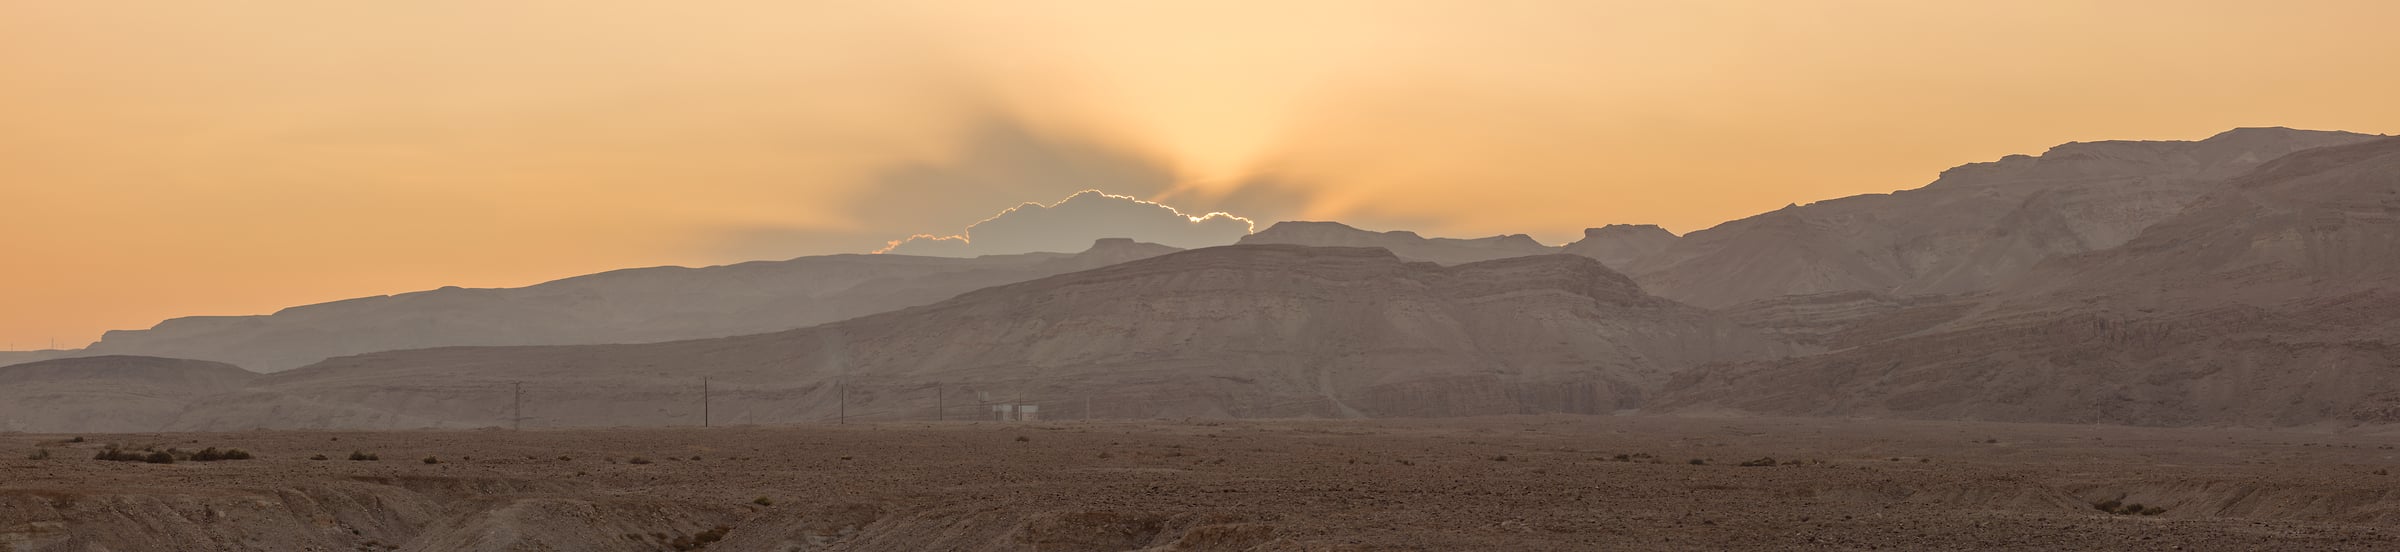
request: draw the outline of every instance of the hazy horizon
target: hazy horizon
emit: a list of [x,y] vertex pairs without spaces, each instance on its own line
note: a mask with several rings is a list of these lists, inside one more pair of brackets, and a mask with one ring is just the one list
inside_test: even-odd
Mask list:
[[1679,234],[1791,204],[1922,186],[1943,169],[2081,140],[2195,140],[2236,127],[2269,126],[2376,133],[2400,131],[2400,107],[2382,97],[2400,81],[2379,24],[2400,18],[2400,7],[2378,2],[1933,5],[1901,2],[1773,3],[1312,3],[1301,6],[1141,5],[1071,2],[995,5],[733,3],[706,10],[554,3],[431,2],[363,7],[280,1],[231,6],[23,3],[0,7],[0,213],[13,270],[0,278],[0,347],[82,346],[109,329],[139,329],[173,316],[266,313],[286,306],[446,286],[505,287],[624,267],[710,264],[875,250],[914,234],[951,235],[1027,201],[1051,204],[1087,188],[1159,203],[1193,216],[1222,211],[1255,222],[1318,220],[1455,238],[1524,233],[1554,245],[1606,224],[1658,224]]

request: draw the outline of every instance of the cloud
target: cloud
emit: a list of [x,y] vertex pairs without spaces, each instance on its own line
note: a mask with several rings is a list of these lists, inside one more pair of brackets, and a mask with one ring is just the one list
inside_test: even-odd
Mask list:
[[1088,135],[1049,128],[1007,114],[990,113],[964,128],[947,155],[935,160],[896,163],[876,171],[849,211],[870,225],[894,234],[954,230],[961,222],[974,221],[1028,201],[1064,197],[1086,190],[1105,190],[1143,198],[1171,187],[1178,175],[1164,163],[1129,146]]
[[1098,238],[1124,238],[1185,248],[1196,248],[1230,244],[1256,229],[1250,219],[1221,212],[1193,215],[1163,204],[1086,189],[1053,204],[1025,203],[967,227],[963,233],[951,236],[919,235],[894,241],[877,253],[941,256],[968,256],[1038,252],[1073,252],[1085,250]]

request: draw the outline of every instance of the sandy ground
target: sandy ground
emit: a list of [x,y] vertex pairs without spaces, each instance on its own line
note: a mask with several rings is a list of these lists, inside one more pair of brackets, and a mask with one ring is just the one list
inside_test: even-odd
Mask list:
[[[0,550],[1690,550],[1952,550],[1961,549],[2400,550],[2400,478],[2383,474],[2400,460],[2391,434],[1845,420],[1555,416],[1441,420],[930,423],[719,428],[83,435],[0,435]],[[245,448],[256,460],[164,464],[93,461],[104,444]],[[2151,515],[2106,513],[2094,504],[2141,504]],[[353,451],[373,452],[379,461],[346,461]],[[1737,465],[1771,456],[1774,467]]]

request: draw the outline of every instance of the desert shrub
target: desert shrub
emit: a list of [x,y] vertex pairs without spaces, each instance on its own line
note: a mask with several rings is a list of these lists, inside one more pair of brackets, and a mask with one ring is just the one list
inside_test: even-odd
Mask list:
[[1020,435],[1020,436],[1015,437],[1014,441],[1021,442],[1030,442],[1030,437]]
[[2145,510],[2144,506],[2138,503],[2129,503],[2117,510],[2116,513],[2131,515],[2140,513]]
[[572,461],[572,457],[563,455],[556,458],[558,459],[556,460],[564,462],[567,461]]
[[772,506],[775,502],[770,498],[765,496],[761,496],[754,499],[752,502],[757,505],[762,506]]
[[1778,461],[1771,457],[1763,457],[1758,459],[1741,462],[1738,466],[1745,467],[1770,467],[1778,465]]
[[[210,447],[183,455],[184,459],[201,462],[232,460],[243,460],[252,459],[253,455],[242,449],[227,449],[221,450],[214,447]],[[170,448],[170,453],[177,452]]]
[[1098,454],[1098,458],[1102,459],[1106,459],[1113,458],[1114,455],[1108,451],[1103,451]]
[[421,462],[429,465],[442,463],[437,457],[431,456],[427,456],[422,459]]
[[329,459],[326,455],[322,454],[315,454],[310,457],[311,460],[318,461],[324,461]]
[[68,440],[68,442],[73,443],[81,443],[86,442],[86,438],[81,436],[75,436]]
[[630,464],[642,465],[651,464],[652,461],[643,457],[634,457],[626,461],[626,462]]
[[51,452],[45,448],[40,448],[36,447],[32,452],[28,454],[27,459],[32,460],[46,460],[51,458]]
[[[171,463],[175,460],[172,454],[162,451],[153,451],[146,447],[140,450],[124,448],[112,444],[95,454],[94,459],[106,461],[167,463]],[[164,460],[153,460],[154,457]]]
[[2104,512],[2115,513],[2122,504],[2117,500],[2112,499],[2096,503],[2093,506],[2097,509]]
[[1690,459],[1687,463],[1691,465],[1701,466],[1703,465],[1707,465],[1708,461],[1704,459],[1694,458],[1695,459]]
[[1617,454],[1612,457],[1613,460],[1619,462],[1630,462],[1632,458],[1630,454]]
[[1492,461],[1501,462],[1506,462],[1510,460],[1508,455],[1503,454],[1501,455],[1497,455],[1491,458]]
[[2149,516],[2153,516],[2161,514],[2165,512],[2164,507],[2152,506],[2144,508],[2138,512],[2140,515]]
[[379,455],[361,451],[354,451],[349,455],[348,459],[352,461],[380,461]]

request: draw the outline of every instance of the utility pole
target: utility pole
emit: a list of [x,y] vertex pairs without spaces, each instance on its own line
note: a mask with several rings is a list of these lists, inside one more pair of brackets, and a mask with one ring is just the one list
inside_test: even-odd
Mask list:
[[703,427],[710,427],[710,391],[709,380],[705,375],[702,379],[703,403]]
[[512,407],[513,429],[521,432],[523,419],[522,412],[522,382],[512,382]]

